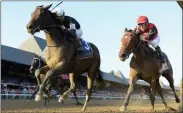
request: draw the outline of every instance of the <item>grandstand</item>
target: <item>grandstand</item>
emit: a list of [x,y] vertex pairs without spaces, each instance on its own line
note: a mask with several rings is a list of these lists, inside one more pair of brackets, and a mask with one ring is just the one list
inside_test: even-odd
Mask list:
[[[17,94],[26,94],[29,96],[34,90],[36,83],[35,79],[32,77],[34,76],[29,73],[29,68],[31,64],[31,60],[33,59],[34,55],[33,53],[37,54],[43,57],[44,57],[44,53],[46,49],[46,42],[44,39],[34,36],[30,36],[27,40],[20,45],[19,48],[14,48],[3,45],[1,45],[1,54],[2,52],[1,61],[2,75],[1,86],[2,90],[1,91],[1,98],[5,98],[6,95]],[[96,89],[94,92],[93,96],[105,97],[116,98],[124,98],[126,94],[129,84],[129,79],[124,77],[124,76],[120,70],[116,72],[112,71],[110,72],[102,72],[103,79],[105,80],[105,88],[103,89]],[[148,92],[149,88],[149,84],[143,81],[139,80],[138,80],[136,84],[137,84],[135,90],[133,94],[134,97],[143,97]],[[161,86],[167,94],[169,94],[167,92],[171,91],[170,87],[166,85],[165,86],[161,80],[160,82]],[[85,94],[84,91],[77,93],[81,96]],[[179,91],[179,87],[175,86],[176,90]],[[170,93],[171,96],[172,94]]]

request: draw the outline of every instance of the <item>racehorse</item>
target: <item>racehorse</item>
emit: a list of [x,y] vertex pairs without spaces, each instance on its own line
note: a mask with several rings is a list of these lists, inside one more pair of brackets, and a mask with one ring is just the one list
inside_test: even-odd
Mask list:
[[95,80],[101,83],[102,81],[102,77],[100,67],[100,54],[98,49],[95,45],[91,43],[87,43],[91,52],[92,49],[92,53],[91,57],[84,58],[79,60],[78,55],[79,51],[76,50],[76,46],[74,41],[72,39],[76,37],[67,36],[65,30],[61,27],[60,26],[60,21],[58,21],[57,16],[56,14],[51,12],[49,9],[52,5],[53,4],[46,6],[45,7],[41,6],[37,6],[36,8],[31,15],[31,19],[27,25],[27,30],[29,34],[35,35],[33,34],[40,31],[40,30],[44,31],[46,38],[47,45],[47,49],[45,57],[47,65],[36,70],[35,74],[38,75],[41,73],[45,73],[46,74],[45,78],[39,87],[39,90],[36,96],[36,101],[42,100],[41,99],[42,95],[42,91],[43,91],[45,87],[45,83],[49,80],[51,76],[55,75],[57,73],[66,74],[64,73],[69,73],[69,77],[71,85],[68,91],[66,91],[63,95],[64,98],[71,90],[75,90],[75,85],[77,77],[86,72],[87,74],[87,89],[86,98],[82,111],[85,111],[87,105],[89,101],[92,94],[92,90],[93,86]]
[[[69,87],[70,85],[70,84],[69,80],[63,80],[61,77],[57,76],[52,76],[52,77],[47,84],[48,88],[47,86],[47,93],[51,91],[52,88],[56,89],[59,94],[62,95],[63,95],[65,86]],[[29,73],[34,73],[36,69],[37,69],[46,65],[46,64],[45,60],[40,56],[36,55],[35,56],[32,60],[31,62],[31,66],[29,70],[31,72]],[[46,74],[41,74],[37,76],[35,76],[38,84],[38,87],[44,79],[45,75]],[[73,91],[73,95],[74,95],[76,101],[76,105],[80,105],[82,103],[79,103],[76,93],[76,91]],[[60,95],[59,102],[62,102],[63,105],[63,100],[60,98],[62,98]],[[82,79],[83,80],[85,80],[83,76]],[[32,97],[34,97],[33,95]]]
[[168,108],[162,92],[162,90],[159,82],[159,78],[161,75],[167,79],[174,94],[175,99],[178,104],[180,101],[175,91],[174,87],[173,70],[169,60],[166,54],[164,52],[163,55],[165,56],[169,69],[162,71],[160,71],[162,66],[160,59],[158,59],[156,52],[148,46],[148,44],[140,39],[140,37],[137,37],[133,31],[134,30],[127,30],[127,28],[125,28],[123,38],[122,36],[121,43],[122,43],[121,48],[119,53],[119,57],[121,61],[125,61],[129,56],[132,52],[133,54],[133,55],[130,62],[130,76],[129,74],[130,79],[130,83],[125,101],[120,109],[120,111],[126,111],[129,103],[130,96],[132,93],[137,80],[140,79],[145,81],[149,83],[150,85],[151,90],[150,94],[150,98],[153,110],[154,110],[155,94],[155,90],[159,94],[166,109],[167,108]]

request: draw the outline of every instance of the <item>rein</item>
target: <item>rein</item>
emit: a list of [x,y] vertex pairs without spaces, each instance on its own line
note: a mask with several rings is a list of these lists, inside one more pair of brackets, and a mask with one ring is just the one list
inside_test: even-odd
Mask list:
[[[36,31],[36,30],[40,31],[42,27],[42,29],[55,27],[59,27],[63,28],[59,25],[52,25],[41,27],[40,26],[40,25],[33,30]],[[62,44],[60,45],[48,46],[47,44],[47,47],[59,47],[64,45]]]
[[[140,39],[140,41],[136,47],[135,46],[127,53],[127,57],[128,59],[129,55],[137,49],[139,49],[137,48],[141,45],[142,41]],[[139,38],[134,34],[132,32],[132,34],[135,38]]]

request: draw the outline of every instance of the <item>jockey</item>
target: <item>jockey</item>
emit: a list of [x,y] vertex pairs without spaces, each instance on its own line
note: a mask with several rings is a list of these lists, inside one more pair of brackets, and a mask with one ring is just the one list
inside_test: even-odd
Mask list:
[[156,27],[153,23],[149,23],[148,18],[145,16],[140,16],[137,21],[138,26],[134,29],[136,30],[134,30],[136,35],[138,36],[144,41],[148,42],[148,44],[152,45],[155,49],[158,54],[159,58],[163,64],[163,68],[164,66],[167,67],[166,59],[165,59],[159,46],[160,39],[157,28]]
[[65,16],[65,14],[64,10],[60,8],[56,8],[55,10],[57,15],[59,18],[59,19],[61,22],[62,27],[63,27],[69,30],[72,35],[75,35],[73,36],[77,38],[75,38],[78,45],[77,50],[83,50],[82,43],[81,45],[80,38],[82,37],[83,33],[83,30],[82,32],[81,27],[78,21],[72,17],[70,16]]

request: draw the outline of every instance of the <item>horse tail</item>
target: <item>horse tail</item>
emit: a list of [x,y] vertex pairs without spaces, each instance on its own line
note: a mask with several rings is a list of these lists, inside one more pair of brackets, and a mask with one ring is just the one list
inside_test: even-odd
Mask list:
[[103,80],[102,75],[102,71],[99,69],[98,68],[97,74],[97,78],[99,82],[102,82]]
[[173,71],[172,66],[168,57],[164,52],[162,52],[164,57],[165,57],[167,64],[170,70]]

